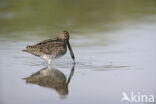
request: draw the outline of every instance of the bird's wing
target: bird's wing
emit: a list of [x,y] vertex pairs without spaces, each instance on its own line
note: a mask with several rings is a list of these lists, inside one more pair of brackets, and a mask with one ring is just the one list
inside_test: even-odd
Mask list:
[[50,39],[42,41],[41,42],[34,45],[34,46],[46,44],[50,42],[58,41],[58,38],[53,38],[55,39]]
[[43,54],[41,50],[42,50],[42,47],[44,47],[50,44],[58,41],[58,39],[56,38],[52,39],[50,39],[42,41],[41,42],[34,45],[28,45],[26,48],[28,49],[22,51],[28,52],[34,55],[39,56]]
[[53,54],[57,53],[60,49],[61,51],[61,49],[64,45],[64,43],[63,42],[59,42],[55,41],[57,42],[50,42],[46,44],[42,45],[41,49],[40,47],[40,52],[47,54],[52,54],[53,52]]
[[60,41],[58,40],[60,39],[54,38],[56,39],[52,39],[41,41],[41,42],[34,45],[29,46],[28,45],[26,50],[22,50],[24,51],[32,54],[38,56],[40,56],[44,54],[52,54],[53,53],[54,54],[58,52],[60,51],[58,50],[62,50],[63,46],[64,48],[65,46],[64,42]]

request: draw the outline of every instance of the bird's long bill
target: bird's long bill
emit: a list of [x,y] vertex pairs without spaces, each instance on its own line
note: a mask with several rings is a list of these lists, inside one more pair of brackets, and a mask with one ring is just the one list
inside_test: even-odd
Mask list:
[[71,47],[69,42],[68,40],[67,45],[68,47],[72,58],[73,60],[74,61],[75,61],[75,57]]

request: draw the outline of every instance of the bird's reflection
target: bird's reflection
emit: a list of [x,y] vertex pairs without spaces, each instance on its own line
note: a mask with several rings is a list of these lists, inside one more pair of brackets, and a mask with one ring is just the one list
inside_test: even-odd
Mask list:
[[66,77],[61,71],[60,71],[56,69],[52,68],[50,67],[52,66],[48,66],[44,68],[43,68],[39,71],[33,74],[26,78],[24,78],[26,81],[26,83],[36,84],[44,87],[55,89],[60,96],[66,96],[68,93],[68,86],[72,77],[74,73],[74,69],[75,65],[73,63],[73,67],[71,69],[70,74],[67,80]]

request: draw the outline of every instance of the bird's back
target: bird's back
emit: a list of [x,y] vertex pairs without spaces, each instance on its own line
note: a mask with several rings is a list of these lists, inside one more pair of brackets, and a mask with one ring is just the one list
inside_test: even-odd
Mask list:
[[65,54],[67,49],[66,50],[66,46],[65,42],[61,41],[60,40],[56,38],[57,39],[52,39],[41,41],[41,42],[34,45],[29,46],[25,47],[28,49],[22,51],[25,51],[32,54],[36,56],[51,55],[55,56],[55,57]]

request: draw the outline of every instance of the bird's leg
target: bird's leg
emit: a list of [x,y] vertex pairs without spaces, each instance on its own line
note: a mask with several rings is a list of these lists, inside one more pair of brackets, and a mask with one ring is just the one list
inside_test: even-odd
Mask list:
[[48,62],[48,67],[51,63],[51,59],[49,59]]

